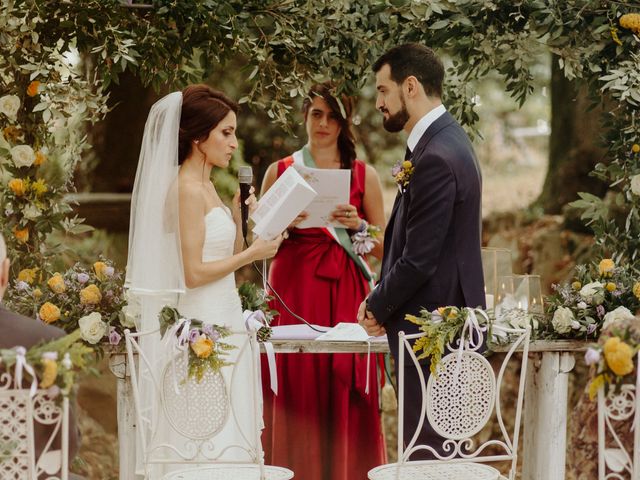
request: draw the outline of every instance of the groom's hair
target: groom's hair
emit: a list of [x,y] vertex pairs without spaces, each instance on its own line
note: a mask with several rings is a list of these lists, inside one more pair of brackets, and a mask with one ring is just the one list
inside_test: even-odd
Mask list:
[[428,96],[441,98],[442,94],[442,87],[444,76],[444,69],[443,64],[431,49],[423,45],[415,43],[406,43],[392,48],[379,57],[372,67],[375,74],[385,65],[389,65],[390,69],[390,77],[396,84],[402,84],[407,77],[414,76],[421,83],[425,91]]
[[182,102],[179,134],[178,161],[180,165],[191,153],[193,140],[204,141],[212,130],[232,111],[237,114],[239,109],[238,104],[221,92],[213,89],[204,83],[187,86],[182,92],[183,97]]

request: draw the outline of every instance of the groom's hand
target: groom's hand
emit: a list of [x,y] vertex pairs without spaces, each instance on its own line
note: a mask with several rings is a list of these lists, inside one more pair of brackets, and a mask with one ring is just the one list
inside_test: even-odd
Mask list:
[[383,326],[378,323],[375,317],[372,312],[366,309],[366,300],[361,303],[358,311],[357,318],[358,322],[367,332],[369,336],[381,336],[386,334],[386,331]]

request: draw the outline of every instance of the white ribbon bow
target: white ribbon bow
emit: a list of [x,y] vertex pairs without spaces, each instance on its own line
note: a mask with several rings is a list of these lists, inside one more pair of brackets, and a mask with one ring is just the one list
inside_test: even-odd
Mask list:
[[[184,344],[188,345],[189,334],[190,330],[191,320],[182,317],[177,323],[172,326],[165,332],[165,336],[163,338],[163,350],[172,352],[176,351],[181,352],[188,352]],[[175,355],[171,352],[171,364],[174,390],[177,395],[181,394],[178,384],[175,363]],[[182,329],[179,336],[177,336],[177,332],[182,326]]]
[[22,388],[23,369],[32,377],[32,381],[30,389],[30,397],[33,398],[36,393],[38,385],[38,381],[35,374],[34,370],[31,365],[27,362],[26,357],[26,350],[23,346],[19,346],[15,348],[16,354],[15,377],[15,381],[18,388]]
[[[468,343],[475,351],[480,345],[484,337],[483,334],[488,328],[480,326],[475,310],[469,307],[465,307],[468,313],[467,318],[460,334],[455,373],[454,374],[457,378],[461,367],[462,356],[464,351],[466,334],[468,336]],[[488,318],[486,313],[482,310],[478,310],[479,314],[484,317],[485,320],[488,324]]]
[[[263,327],[268,327],[266,316],[262,310],[251,311],[246,309],[243,313],[243,317],[245,321],[245,325],[248,331],[257,331]],[[264,341],[263,343],[267,357],[269,368],[271,390],[272,390],[276,396],[278,392],[278,384],[275,354],[272,343],[268,341]]]

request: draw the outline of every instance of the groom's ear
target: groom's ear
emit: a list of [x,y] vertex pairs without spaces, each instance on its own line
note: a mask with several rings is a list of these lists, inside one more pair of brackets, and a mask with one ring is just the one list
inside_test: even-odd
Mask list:
[[421,87],[420,83],[416,77],[411,75],[407,77],[403,83],[403,88],[405,95],[409,98],[415,98],[419,94]]

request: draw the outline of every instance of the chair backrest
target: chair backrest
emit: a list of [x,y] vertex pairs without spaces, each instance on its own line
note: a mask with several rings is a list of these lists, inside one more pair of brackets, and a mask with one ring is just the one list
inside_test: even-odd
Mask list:
[[[263,468],[263,459],[260,438],[261,407],[260,403],[259,350],[255,332],[234,332],[223,340],[238,346],[233,352],[234,362],[215,373],[207,368],[199,381],[188,375],[188,351],[176,352],[173,345],[160,341],[159,330],[149,332],[125,333],[127,354],[130,365],[138,365],[131,369],[131,381],[138,422],[137,428],[142,458],[141,462],[147,472],[152,464],[192,464],[243,463],[259,465]],[[250,386],[252,411],[234,409],[234,391],[232,387],[236,375],[242,375],[241,381]],[[230,427],[239,433],[239,443],[221,447],[217,442],[222,431]],[[143,342],[156,342],[161,350],[174,352],[164,356],[160,363],[148,356],[149,350]],[[246,462],[230,461],[224,457],[231,451],[240,452],[247,458]]]
[[69,422],[69,405],[67,397],[51,398],[45,390],[38,389],[32,397],[30,390],[16,384],[14,377],[8,371],[0,374],[0,478],[7,480],[37,479],[42,480],[68,480]]
[[606,395],[603,386],[598,391],[598,480],[617,479],[640,480],[640,397],[639,393],[640,387],[640,352],[636,356],[636,384],[622,384],[618,390],[611,388]]
[[[428,451],[439,461],[456,461],[462,457],[478,462],[510,461],[514,473],[517,460],[517,450],[524,392],[525,376],[530,334],[530,329],[518,329],[493,326],[493,330],[500,328],[510,338],[511,344],[502,361],[496,378],[493,367],[480,352],[484,344],[484,332],[473,330],[473,342],[466,333],[452,345],[447,346],[451,352],[443,357],[437,368],[436,375],[431,375],[426,379],[416,354],[412,347],[416,339],[423,337],[424,333],[409,335],[399,333],[399,363],[397,367],[399,388],[398,443],[398,463],[405,463],[418,451]],[[422,395],[422,405],[418,424],[410,442],[405,446],[403,441],[405,366],[407,362],[417,369]],[[520,365],[514,427],[510,432],[506,427],[501,406],[501,388],[507,366],[514,372],[518,372],[516,363]],[[473,438],[488,422],[494,414],[500,430],[500,436],[476,445]],[[418,444],[417,439],[427,421],[437,434],[445,438],[440,448]],[[515,355],[516,350],[522,350],[522,355]]]

